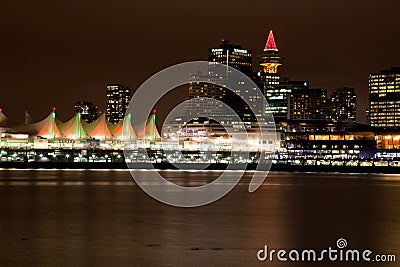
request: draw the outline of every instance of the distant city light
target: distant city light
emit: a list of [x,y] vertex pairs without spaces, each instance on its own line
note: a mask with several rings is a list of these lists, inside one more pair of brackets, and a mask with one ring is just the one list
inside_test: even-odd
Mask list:
[[244,54],[248,53],[248,51],[244,49],[236,49],[235,47],[234,52],[241,53],[246,53]]

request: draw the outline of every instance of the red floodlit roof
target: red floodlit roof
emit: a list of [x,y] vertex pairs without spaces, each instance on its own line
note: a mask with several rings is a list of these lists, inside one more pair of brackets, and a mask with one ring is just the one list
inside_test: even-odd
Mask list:
[[265,46],[264,51],[269,50],[273,50],[277,51],[278,50],[275,42],[274,36],[272,30],[269,33],[269,35]]

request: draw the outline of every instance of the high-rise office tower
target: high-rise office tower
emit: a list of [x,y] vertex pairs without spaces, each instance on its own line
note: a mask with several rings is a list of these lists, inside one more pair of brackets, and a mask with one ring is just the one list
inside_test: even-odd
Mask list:
[[349,123],[353,124],[356,123],[356,96],[354,88],[343,87],[338,89],[332,93],[330,102],[331,114],[331,118],[333,122],[340,123]]
[[89,123],[93,122],[94,121],[98,118],[100,113],[97,107],[93,103],[86,101],[77,101],[79,102],[75,102],[74,107],[75,112],[77,113],[81,113],[81,119]]
[[[222,109],[221,105],[216,106],[215,100],[223,101],[223,99],[226,99],[226,90],[223,88],[214,84],[210,83],[200,82],[197,80],[202,79],[208,79],[209,75],[198,72],[198,73],[191,75],[191,81],[189,84],[189,98],[196,100],[189,103],[191,104],[187,108],[187,112],[195,116],[201,116],[201,114],[208,114],[211,116],[222,116]],[[210,98],[209,100],[206,98]]]
[[[231,88],[235,93],[223,87],[213,84],[213,81],[222,81],[228,78],[230,72],[228,68],[226,73],[215,73],[216,68],[221,69],[215,66],[215,62],[221,64],[237,69],[246,75],[252,77],[252,51],[243,48],[239,45],[231,44],[230,42],[223,39],[218,47],[209,49],[208,52],[209,67],[208,74],[197,73],[192,76],[192,82],[189,83],[189,98],[194,99],[199,98],[200,100],[192,103],[188,110],[192,115],[201,114],[209,114],[219,116],[224,116],[223,112],[222,105],[214,101],[219,100],[233,109],[245,123],[251,123],[255,118],[250,109],[241,98],[245,99],[253,96],[248,96],[248,92],[243,91],[245,81],[239,82],[236,88]],[[199,82],[195,80],[202,76],[210,79],[210,83]],[[224,118],[228,123],[230,116]],[[203,98],[212,98],[209,100]]]
[[369,76],[369,96],[368,119],[371,126],[376,127],[385,127],[389,128],[400,127],[400,67],[394,67],[389,70],[382,70],[378,73],[371,73]]
[[309,120],[328,121],[329,117],[327,102],[327,90],[322,88],[312,89],[308,89],[293,90],[288,96],[288,120]]
[[121,84],[108,84],[106,89],[107,91],[107,98],[106,117],[110,123],[117,123],[122,120],[123,120],[131,98],[131,92],[129,87],[125,87]]
[[208,62],[217,62],[234,68],[242,72],[250,77],[253,75],[252,66],[252,51],[247,49],[243,49],[241,45],[233,44],[226,40],[222,39],[220,44],[218,48],[212,48],[208,50]]
[[286,120],[288,115],[288,95],[298,90],[309,89],[309,81],[292,81],[288,79],[282,79],[278,85],[269,86],[267,92],[266,90],[265,96],[268,102],[270,110],[273,114],[275,119],[277,122]]

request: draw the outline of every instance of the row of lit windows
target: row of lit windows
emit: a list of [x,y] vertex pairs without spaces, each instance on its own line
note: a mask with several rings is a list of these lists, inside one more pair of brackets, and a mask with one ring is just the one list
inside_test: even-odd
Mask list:
[[379,108],[377,107],[370,107],[370,113],[373,114],[381,113],[382,114],[395,113],[395,112],[400,110],[398,106],[397,108],[391,107],[387,107],[387,108],[384,106],[380,106]]
[[383,105],[387,103],[390,104],[400,104],[400,101],[372,101],[369,103],[374,104],[381,104]]
[[382,108],[395,107],[399,107],[400,105],[397,101],[394,104],[391,100],[389,104],[389,102],[376,102],[372,103],[371,101],[370,107],[373,108],[378,108],[378,107]]
[[230,55],[234,55],[238,57],[252,57],[252,54],[248,53],[244,53],[232,51],[225,50],[227,51],[214,51],[210,54],[213,55],[217,56],[222,55],[226,55],[228,51]]
[[400,116],[400,114],[399,110],[385,111],[378,112],[377,110],[371,110],[369,114],[372,117],[379,117],[396,116]]
[[386,88],[391,89],[399,88],[400,86],[400,84],[396,83],[383,83],[385,84],[377,83],[371,83],[373,84],[369,84],[369,85],[371,89],[375,89],[379,88],[384,89]]
[[393,79],[393,80],[377,81],[371,80],[369,81],[369,85],[386,85],[390,84],[394,85],[398,84],[399,81],[397,81]]
[[397,115],[400,109],[396,108],[398,109],[390,108],[392,109],[380,108],[370,108],[370,112],[371,116],[373,114],[377,115],[375,114],[383,114],[381,115],[388,114],[393,114],[397,112]]
[[388,93],[399,93],[400,91],[400,87],[396,88],[398,89],[393,89],[387,90],[386,88],[380,89],[371,89],[369,93],[372,94]]
[[395,78],[400,79],[400,74],[394,73],[392,74],[370,74],[370,79],[374,79],[374,80],[378,79],[379,80],[383,80],[387,78]]

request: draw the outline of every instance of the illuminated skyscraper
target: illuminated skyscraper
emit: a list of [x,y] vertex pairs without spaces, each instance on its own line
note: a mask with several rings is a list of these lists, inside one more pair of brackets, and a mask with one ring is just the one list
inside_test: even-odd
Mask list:
[[[226,90],[221,87],[211,83],[199,82],[196,80],[203,78],[207,78],[210,76],[200,73],[198,73],[191,76],[192,82],[189,83],[189,99],[195,99],[196,101],[191,103],[190,107],[188,107],[188,112],[194,115],[205,114],[209,114],[213,116],[218,116],[222,115],[222,105],[215,106],[215,102],[211,99],[215,99],[221,101],[226,98]],[[210,97],[210,100],[205,99]],[[197,97],[200,100],[196,100]]]
[[131,93],[129,87],[125,87],[120,84],[107,84],[107,95],[108,101],[107,99],[106,117],[110,123],[118,123],[119,121],[123,120],[131,98]]
[[81,119],[89,123],[93,122],[94,121],[98,118],[100,113],[97,107],[93,103],[85,101],[79,101],[74,104],[74,106],[75,112],[81,114]]
[[382,70],[378,73],[371,73],[369,76],[369,97],[368,120],[371,126],[376,127],[390,127],[388,128],[400,127],[400,67],[394,67],[389,70]]
[[288,103],[287,96],[293,91],[291,90],[308,88],[309,84],[305,81],[300,82],[298,81],[288,81],[290,80],[281,81],[281,77],[279,72],[279,68],[283,63],[282,57],[280,55],[276,44],[274,35],[272,31],[270,31],[264,49],[263,53],[258,59],[261,69],[258,73],[258,85],[263,92],[275,119],[278,120],[286,119],[288,115],[287,111]]
[[[214,101],[213,99],[221,101],[231,107],[241,118],[245,123],[253,121],[255,117],[252,114],[249,108],[241,98],[246,98],[243,91],[244,85],[244,81],[238,84],[236,88],[232,88],[237,94],[220,86],[211,83],[214,81],[221,81],[221,79],[225,79],[229,76],[228,72],[226,77],[220,77],[219,74],[214,74],[214,62],[232,67],[251,77],[253,76],[252,67],[252,50],[243,49],[240,45],[231,44],[230,42],[223,39],[217,48],[212,48],[208,50],[208,61],[210,62],[209,66],[208,75],[198,73],[192,76],[193,81],[189,85],[189,98],[193,99],[200,98],[210,98],[212,100],[203,99],[191,104],[191,105],[188,109],[190,113],[194,115],[207,113],[208,114],[219,116],[223,115],[222,106]],[[210,78],[210,83],[198,82],[195,80],[202,76]]]
[[242,72],[250,77],[253,75],[252,66],[252,50],[243,49],[240,45],[231,44],[229,41],[222,39],[220,44],[218,48],[212,48],[208,50],[208,62],[217,62],[234,68]]
[[354,88],[343,87],[338,89],[332,94],[330,103],[331,111],[331,118],[333,122],[342,123],[349,123],[356,124],[356,96]]
[[287,119],[288,113],[288,96],[293,92],[304,89],[309,89],[309,81],[293,81],[286,79],[285,80],[281,80],[279,84],[273,86],[269,86],[267,92],[266,90],[265,96],[268,102],[270,110],[273,114],[276,121],[278,122]]
[[280,80],[280,75],[277,69],[282,65],[283,61],[279,53],[272,30],[270,32],[262,55],[257,58],[261,67],[261,72],[260,70],[259,75],[262,85],[263,85],[264,93],[269,89],[274,86],[279,84]]
[[282,64],[282,59],[279,53],[275,40],[272,30],[271,30],[268,37],[264,50],[263,54],[259,57],[259,60],[260,64],[263,68],[262,72],[267,73],[278,73],[278,69]]
[[327,104],[327,90],[322,88],[312,89],[308,89],[293,90],[288,96],[288,120],[298,120],[307,121],[311,120],[326,121],[329,119],[329,116]]

